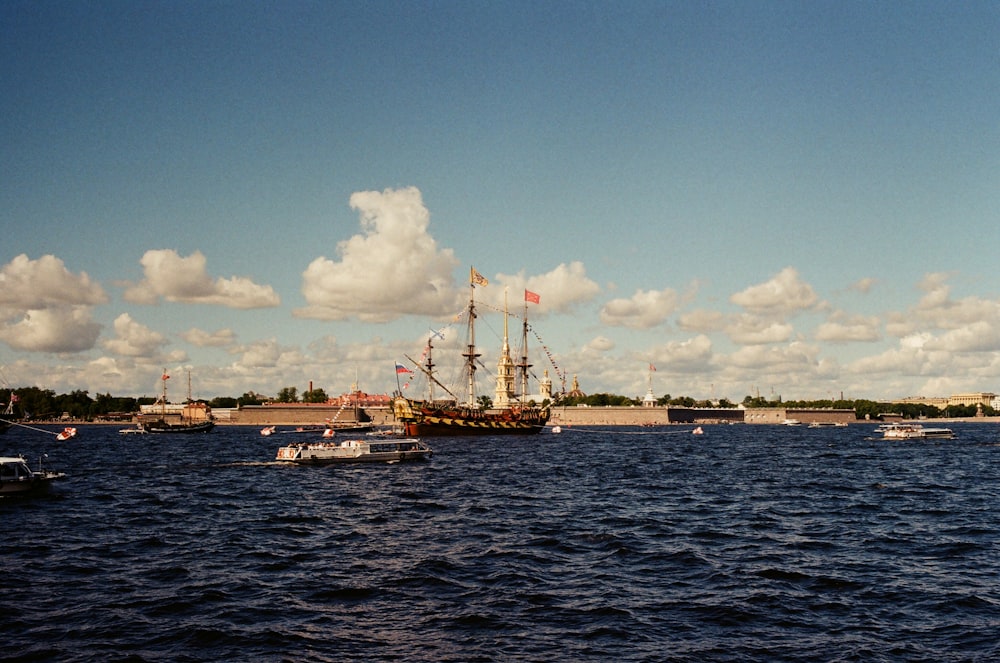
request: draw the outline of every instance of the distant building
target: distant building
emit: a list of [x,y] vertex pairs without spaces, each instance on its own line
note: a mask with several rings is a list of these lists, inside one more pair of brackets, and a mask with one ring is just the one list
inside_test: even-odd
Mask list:
[[997,398],[997,394],[986,392],[980,392],[978,393],[954,394],[947,399],[947,405],[968,406],[989,406]]

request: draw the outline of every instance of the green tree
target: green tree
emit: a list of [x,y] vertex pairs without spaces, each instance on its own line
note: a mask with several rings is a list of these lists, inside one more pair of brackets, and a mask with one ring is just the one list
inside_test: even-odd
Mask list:
[[280,403],[294,403],[299,402],[297,388],[295,387],[284,387],[279,392],[275,400]]
[[266,398],[253,392],[246,392],[236,400],[237,407],[240,407],[248,405],[260,405],[267,400]]
[[302,401],[306,403],[325,403],[330,399],[322,388],[317,389],[309,390],[303,392]]
[[210,408],[228,409],[237,407],[238,403],[237,399],[232,397],[217,397],[210,400],[208,404]]

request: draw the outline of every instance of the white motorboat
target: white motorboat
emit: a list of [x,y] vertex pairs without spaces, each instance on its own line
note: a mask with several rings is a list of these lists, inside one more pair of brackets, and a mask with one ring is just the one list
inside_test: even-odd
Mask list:
[[948,428],[931,428],[925,427],[919,424],[886,424],[879,427],[884,439],[898,440],[917,439],[954,439],[954,432]]
[[315,442],[291,444],[278,449],[275,460],[303,464],[324,464],[370,462],[394,462],[429,458],[433,452],[421,439],[413,438],[385,439],[373,436],[371,439],[347,439],[340,441],[330,439]]
[[39,492],[47,488],[52,481],[67,476],[63,473],[51,471],[44,468],[41,458],[39,462],[39,470],[32,471],[23,457],[16,457],[0,457],[0,495],[9,495],[24,494],[32,492]]

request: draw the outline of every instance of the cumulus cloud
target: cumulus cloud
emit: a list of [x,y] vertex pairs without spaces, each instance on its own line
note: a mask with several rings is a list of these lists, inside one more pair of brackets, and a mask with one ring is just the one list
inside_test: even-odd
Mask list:
[[721,331],[729,324],[730,317],[721,312],[704,309],[699,309],[681,315],[678,320],[678,327],[685,331],[707,333]]
[[[902,338],[925,330],[959,330],[966,329],[965,336],[983,332],[982,322],[1000,328],[1000,299],[987,299],[971,296],[956,300],[951,298],[951,288],[948,282],[949,275],[942,273],[931,273],[924,276],[918,287],[925,293],[916,305],[903,312],[893,312],[887,315],[886,331],[889,335]],[[989,347],[987,341],[982,347]]]
[[102,326],[92,320],[89,307],[75,306],[27,311],[20,320],[0,327],[0,339],[16,350],[59,353],[75,353],[91,349],[95,345]]
[[651,363],[656,367],[657,371],[669,370],[674,373],[687,373],[706,370],[713,358],[713,347],[711,339],[705,335],[699,335],[682,341],[673,341],[665,345],[654,348],[651,353],[654,359]]
[[216,305],[239,309],[274,307],[280,305],[280,299],[271,287],[259,285],[245,277],[219,278],[213,279],[206,271],[206,258],[199,250],[186,257],[181,257],[174,249],[148,250],[139,261],[144,270],[144,278],[140,283],[132,285],[125,290],[124,297],[127,301],[144,304],[155,304],[161,299],[172,302]]
[[816,366],[819,349],[815,346],[799,342],[793,342],[785,346],[771,345],[751,345],[742,347],[727,357],[726,361],[734,366],[745,369],[751,369],[772,376],[782,374],[797,373],[810,370]]
[[849,286],[849,289],[864,294],[868,294],[873,289],[877,282],[876,279],[869,277],[860,279]]
[[[530,277],[525,277],[523,272],[515,275],[497,274],[495,280],[498,284],[509,289],[520,297],[524,288],[540,296],[540,302],[532,310],[540,313],[553,312],[565,313],[570,311],[578,304],[590,300],[600,292],[600,286],[588,277],[583,262],[574,261],[567,264],[563,263],[548,272]],[[491,291],[487,288],[482,295],[498,305],[503,299],[503,287]]]
[[59,353],[75,353],[91,349],[97,341],[102,325],[92,320],[92,306],[106,302],[108,298],[103,289],[84,272],[73,274],[65,266],[62,260],[52,255],[46,255],[36,260],[29,259],[25,254],[20,254],[0,269],[0,339],[16,350]]
[[1000,328],[995,322],[982,320],[948,331],[940,336],[926,343],[925,347],[931,350],[941,350],[958,353],[973,352],[992,352],[1000,350]]
[[766,320],[750,315],[741,315],[734,318],[725,331],[735,343],[749,345],[785,342],[792,337],[794,330],[791,324]]
[[461,295],[454,285],[453,272],[459,263],[450,249],[439,249],[435,240],[428,232],[430,216],[416,187],[393,190],[356,192],[350,197],[350,207],[359,211],[362,232],[337,244],[338,261],[320,257],[311,262],[303,274],[302,291],[308,305],[293,312],[300,317],[333,320],[355,317],[364,322],[385,322],[407,314],[437,316],[452,313],[461,306]]
[[68,270],[62,260],[52,255],[46,255],[36,260],[31,260],[24,254],[20,254],[0,269],[0,308],[22,311],[46,309],[56,307],[104,304],[109,298],[98,283],[92,281],[85,272],[75,275]]
[[136,321],[127,313],[123,313],[116,318],[113,325],[115,333],[115,338],[105,341],[103,345],[108,351],[121,356],[140,357],[155,357],[163,346],[167,345],[167,340],[163,335]]
[[818,304],[818,297],[812,287],[801,280],[796,269],[792,267],[787,267],[771,279],[763,283],[752,286],[730,297],[730,301],[753,313],[764,315],[785,315],[813,308]]
[[600,313],[600,319],[604,324],[627,327],[637,329],[648,329],[664,323],[678,308],[680,301],[680,297],[676,291],[670,288],[658,291],[637,290],[630,299],[619,298],[614,299],[605,304]]
[[234,331],[228,328],[210,332],[196,328],[192,328],[181,334],[182,338],[189,343],[198,347],[224,347],[232,345],[236,340],[236,335]]
[[615,345],[614,341],[605,336],[597,336],[585,345],[583,349],[584,353],[604,353],[614,349]]
[[838,311],[831,315],[829,319],[817,327],[814,335],[816,340],[834,343],[861,342],[872,342],[880,339],[879,324],[879,319],[874,316],[849,315]]

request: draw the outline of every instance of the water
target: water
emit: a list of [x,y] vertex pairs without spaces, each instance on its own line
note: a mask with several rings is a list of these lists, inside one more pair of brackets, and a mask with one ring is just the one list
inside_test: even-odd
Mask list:
[[0,455],[49,453],[51,465],[70,474],[48,496],[0,501],[3,542],[0,560],[7,577],[0,598],[0,659],[29,661],[778,661],[783,660],[982,661],[1000,658],[1000,425],[956,424],[959,440],[891,443],[870,439],[874,426],[827,429],[710,425],[700,438],[675,429],[579,431],[520,438],[430,440],[436,455],[427,463],[299,468],[272,463],[277,447],[291,436],[260,437],[256,429],[221,427],[210,435],[121,437],[116,428],[86,427],[69,443],[17,428],[0,437]]

